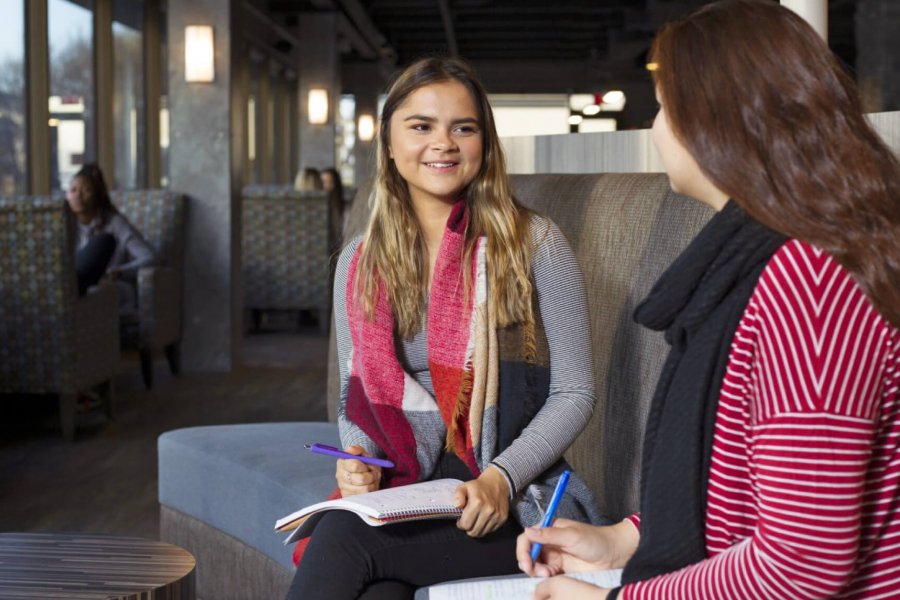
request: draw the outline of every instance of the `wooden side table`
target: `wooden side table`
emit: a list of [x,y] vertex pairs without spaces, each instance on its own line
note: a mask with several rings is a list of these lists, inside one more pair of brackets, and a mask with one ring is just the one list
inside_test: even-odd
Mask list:
[[195,560],[191,554],[181,548],[167,543],[139,538],[92,534],[48,533],[0,533],[0,598],[7,600],[30,599],[115,600],[195,600]]

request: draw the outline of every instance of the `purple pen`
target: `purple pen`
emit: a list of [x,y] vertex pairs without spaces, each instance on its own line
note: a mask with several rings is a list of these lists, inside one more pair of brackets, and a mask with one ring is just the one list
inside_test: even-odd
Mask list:
[[312,452],[343,459],[352,459],[359,460],[364,463],[387,468],[392,468],[396,465],[389,460],[373,457],[354,455],[343,451],[337,448],[328,445],[317,443],[307,444],[303,446]]

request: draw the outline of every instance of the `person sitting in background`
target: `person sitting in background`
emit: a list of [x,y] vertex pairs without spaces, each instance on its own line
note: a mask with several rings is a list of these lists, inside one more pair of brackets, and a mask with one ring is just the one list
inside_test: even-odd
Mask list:
[[295,179],[294,185],[294,189],[298,191],[324,190],[323,183],[320,173],[316,169],[310,168],[305,168],[299,172]]
[[[710,4],[662,30],[650,50],[659,108],[651,133],[674,190],[711,205],[718,212],[659,280],[635,313],[636,321],[664,333],[672,348],[660,376],[648,418],[642,460],[640,514],[607,528],[560,520],[550,528],[525,530],[516,547],[521,570],[545,577],[582,570],[624,567],[621,588],[606,591],[561,575],[539,583],[535,599],[827,598],[895,598],[900,584],[900,320],[900,164],[864,117],[853,82],[819,35],[799,16],[779,4],[760,0],[733,0]],[[544,545],[537,565],[528,554],[533,541]]]
[[342,246],[342,234],[344,226],[345,215],[343,193],[343,185],[340,176],[334,167],[325,169],[321,173],[321,180],[323,184],[323,189],[329,193],[329,220],[331,224],[332,247],[334,251],[340,250]]
[[96,164],[86,164],[72,178],[66,196],[67,204],[77,218],[76,249],[76,266],[79,294],[83,295],[89,287],[96,284],[104,275],[117,281],[120,311],[131,311],[137,306],[136,285],[136,275],[139,268],[152,265],[155,261],[155,254],[153,250],[140,234],[112,204],[101,169]]

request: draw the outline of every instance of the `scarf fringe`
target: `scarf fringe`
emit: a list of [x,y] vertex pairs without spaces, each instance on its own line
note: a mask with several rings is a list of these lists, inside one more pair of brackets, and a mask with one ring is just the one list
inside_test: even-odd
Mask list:
[[460,455],[460,450],[465,451],[465,448],[457,449],[457,440],[461,426],[467,429],[468,427],[464,420],[468,415],[471,404],[474,379],[473,367],[471,363],[467,363],[461,377],[459,391],[457,395],[457,399],[450,422],[447,427],[445,446],[445,450],[456,453],[462,460],[466,460],[465,454]]

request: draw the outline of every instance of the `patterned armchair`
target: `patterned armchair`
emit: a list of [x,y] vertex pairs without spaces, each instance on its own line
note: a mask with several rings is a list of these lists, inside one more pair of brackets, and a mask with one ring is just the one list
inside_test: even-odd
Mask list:
[[153,386],[153,353],[164,349],[172,374],[179,372],[179,350],[182,327],[182,292],[184,217],[184,197],[178,193],[162,189],[111,191],[111,200],[116,207],[139,232],[155,251],[158,259],[158,266],[140,269],[137,275],[137,291],[138,303],[136,315],[122,315],[122,345],[139,350],[143,379],[148,390]]
[[112,380],[118,369],[120,352],[119,345],[117,297],[116,288],[108,282],[94,287],[83,297],[78,297],[74,261],[74,232],[71,214],[62,199],[23,196],[0,199],[0,394],[59,394],[61,431],[67,440],[74,439],[76,408],[76,393],[98,385],[107,415],[112,416],[113,393]]
[[331,294],[330,273],[332,246],[327,194],[322,191],[300,192],[286,186],[251,186],[244,188],[242,196],[242,264],[245,308],[252,309],[257,326],[260,312],[266,310],[293,310],[314,309],[318,311],[318,318],[321,329],[326,332],[330,322]]

